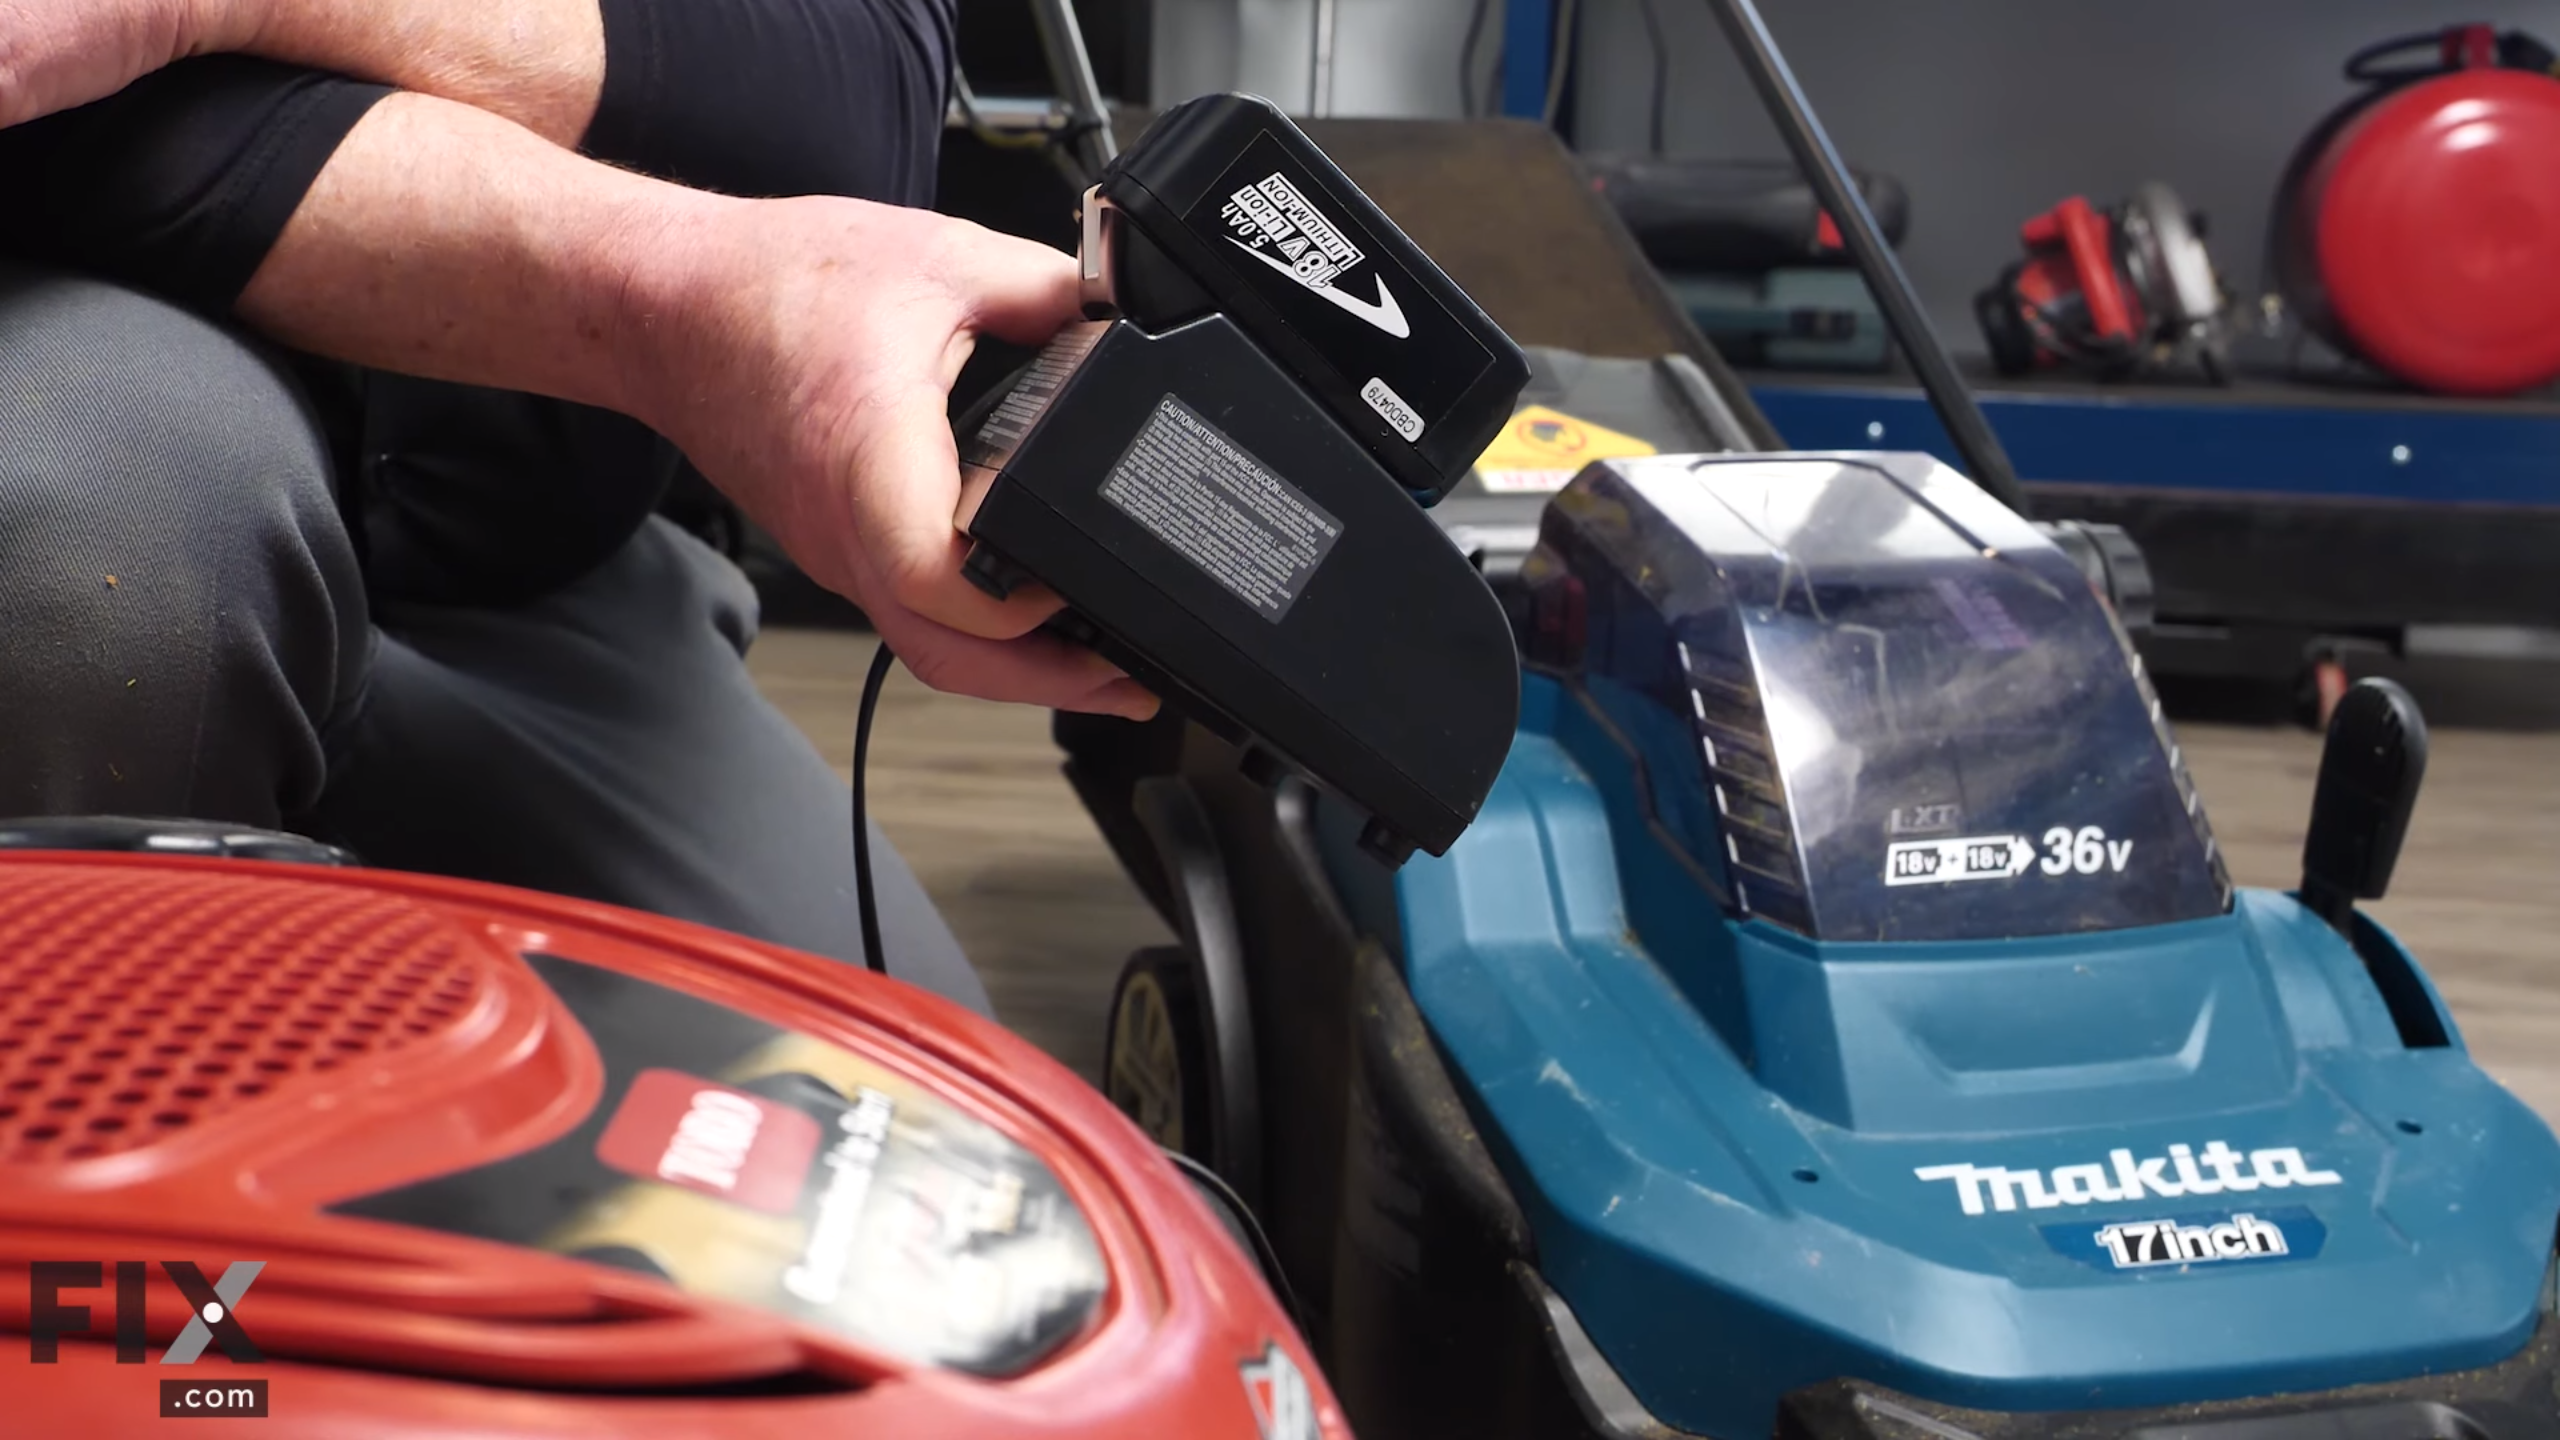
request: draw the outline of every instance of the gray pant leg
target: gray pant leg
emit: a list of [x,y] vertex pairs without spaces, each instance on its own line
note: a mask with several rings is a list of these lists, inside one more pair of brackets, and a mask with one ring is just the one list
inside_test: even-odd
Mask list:
[[[620,903],[847,959],[858,957],[846,791],[802,737],[757,695],[739,659],[755,625],[753,593],[732,567],[670,529],[655,526],[595,576],[523,612],[419,612],[377,638],[317,427],[284,373],[253,345],[185,310],[97,281],[0,264],[0,816],[121,813],[326,831],[377,864],[480,878]],[[984,1011],[986,996],[919,883],[875,831],[873,851],[892,972]]]
[[271,827],[318,795],[326,773],[320,727],[358,680],[367,628],[358,567],[331,493],[329,459],[297,391],[269,358],[214,324],[174,306],[97,281],[0,264],[0,815],[108,813],[195,817]]
[[[734,566],[665,521],[654,521],[598,572],[531,606],[501,611],[386,604],[366,699],[333,742],[340,757],[316,817],[324,833],[377,864],[496,881],[640,908],[859,963],[848,790],[800,732],[758,693],[742,662],[758,621],[754,591]],[[872,846],[885,955],[892,974],[988,1013],[987,995],[927,894],[874,826]]]

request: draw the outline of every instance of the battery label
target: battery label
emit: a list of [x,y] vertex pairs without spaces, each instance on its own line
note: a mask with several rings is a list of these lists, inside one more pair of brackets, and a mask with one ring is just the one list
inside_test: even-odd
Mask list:
[[2034,846],[2023,836],[1993,835],[1898,842],[1889,845],[1885,881],[1888,886],[1942,884],[1972,880],[2012,878],[2024,874],[2037,858]]
[[1340,522],[1169,393],[1106,478],[1103,498],[1274,623],[1287,613],[1343,532]]
[[1328,382],[1340,388],[1335,403],[1361,407],[1344,421],[1364,424],[1371,414],[1407,443],[1416,443],[1447,420],[1494,363],[1494,353],[1443,302],[1388,237],[1370,229],[1374,207],[1366,206],[1268,131],[1256,136],[1184,214],[1186,228],[1232,273],[1234,283],[1269,307],[1282,329],[1310,346],[1317,374],[1305,377],[1321,391]]
[[1002,469],[1109,326],[1107,322],[1092,322],[1068,327],[1052,338],[977,428],[961,456],[963,465]]

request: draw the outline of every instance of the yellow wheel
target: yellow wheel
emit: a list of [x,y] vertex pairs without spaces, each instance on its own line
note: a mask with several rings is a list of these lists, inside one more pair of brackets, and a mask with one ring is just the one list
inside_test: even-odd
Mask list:
[[1186,952],[1170,947],[1137,951],[1123,969],[1113,1000],[1104,1064],[1104,1093],[1114,1104],[1162,1147],[1206,1161],[1212,1158],[1214,1140],[1209,1112],[1209,1059],[1196,978]]

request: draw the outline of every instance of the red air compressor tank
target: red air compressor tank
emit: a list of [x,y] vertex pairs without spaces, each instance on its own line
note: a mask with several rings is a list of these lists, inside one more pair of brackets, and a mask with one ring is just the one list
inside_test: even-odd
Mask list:
[[2445,394],[2495,396],[2533,389],[2560,378],[2560,86],[2551,49],[2523,35],[2466,26],[2370,46],[2348,63],[2347,74],[2369,88],[2323,121],[2297,152],[2277,196],[2272,240],[2278,279],[2287,301],[2313,331],[2341,349],[2416,387]]

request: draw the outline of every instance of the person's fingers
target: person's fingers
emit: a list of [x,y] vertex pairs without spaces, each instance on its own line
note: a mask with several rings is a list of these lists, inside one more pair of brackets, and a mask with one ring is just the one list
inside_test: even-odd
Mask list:
[[1161,708],[1161,699],[1134,680],[1123,677],[1106,683],[1083,702],[1056,707],[1085,713],[1106,714],[1136,721],[1145,721],[1154,718]]
[[945,395],[928,383],[914,382],[889,390],[851,419],[855,427],[854,473],[844,479],[854,534],[843,538],[872,582],[856,602],[891,603],[943,626],[988,639],[1007,640],[1034,630],[1060,608],[1057,598],[1043,589],[1028,589],[1000,602],[979,589],[960,573],[970,543],[954,527],[960,491],[957,451],[947,418]]
[[912,614],[888,612],[870,617],[887,644],[918,679],[933,689],[976,698],[1146,719],[1156,713],[1157,701],[1095,652],[1042,633],[1011,640],[992,640],[961,632]]
[[1075,257],[1037,243],[980,229],[951,277],[967,306],[971,328],[1017,344],[1042,344],[1064,326],[1082,318],[1082,299]]

